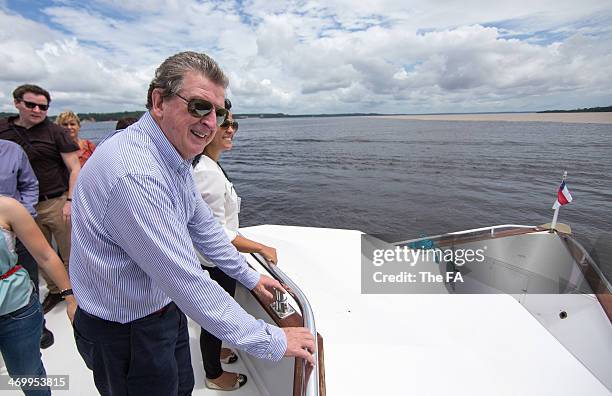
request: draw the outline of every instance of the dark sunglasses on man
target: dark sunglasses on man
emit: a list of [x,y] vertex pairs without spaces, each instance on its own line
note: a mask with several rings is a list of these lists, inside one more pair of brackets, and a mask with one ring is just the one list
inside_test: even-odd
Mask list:
[[38,105],[38,107],[40,110],[41,111],[47,111],[49,107],[49,105],[47,104],[40,104],[20,99],[21,102],[29,109],[35,109]]
[[215,108],[214,104],[206,100],[199,98],[194,98],[189,100],[177,93],[176,96],[186,102],[188,112],[194,117],[198,118],[202,118],[208,115],[214,110],[216,115],[216,125],[219,126],[223,123],[228,114],[228,110],[224,108]]

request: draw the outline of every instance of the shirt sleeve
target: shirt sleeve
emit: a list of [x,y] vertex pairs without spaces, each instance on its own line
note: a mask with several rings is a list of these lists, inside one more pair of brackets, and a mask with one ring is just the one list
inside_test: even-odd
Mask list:
[[244,258],[231,243],[229,239],[212,214],[211,208],[198,196],[194,203],[196,205],[193,217],[189,224],[189,230],[191,238],[196,249],[228,275],[238,281],[250,290],[254,288],[259,281],[260,277],[259,273],[250,268]]
[[219,172],[209,169],[201,163],[194,169],[194,180],[197,188],[202,198],[211,209],[215,218],[224,229],[230,241],[233,241],[238,234],[227,227],[227,222],[225,206],[225,202],[226,198],[225,193],[226,192],[225,185],[226,181],[225,177]]
[[[130,175],[122,178],[114,187],[105,217],[105,227],[110,236],[171,300],[175,302],[182,311],[215,336],[256,357],[277,361],[281,359],[287,346],[283,330],[254,318],[245,311],[214,281],[210,279],[208,272],[202,270],[196,257],[189,234],[187,222],[181,218],[166,186],[154,177]],[[208,238],[214,246],[227,245],[225,249],[218,249],[225,261],[234,261],[233,265],[226,265],[237,270],[245,265],[237,258],[244,260],[230,244],[222,230],[216,223],[209,210],[209,220],[200,225],[200,229],[212,229]],[[205,244],[206,237],[201,236],[198,244]],[[206,217],[201,213],[196,220]],[[215,238],[226,240],[214,242]]]
[[18,172],[17,189],[19,192],[21,202],[28,210],[33,217],[36,217],[37,213],[34,207],[38,202],[39,192],[38,181],[33,170],[26,154],[23,150],[20,150],[20,164]]

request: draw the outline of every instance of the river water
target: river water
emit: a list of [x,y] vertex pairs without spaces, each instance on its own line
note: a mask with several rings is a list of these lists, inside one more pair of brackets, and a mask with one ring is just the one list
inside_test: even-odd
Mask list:
[[[612,229],[612,124],[582,124],[547,122],[453,121],[396,120],[371,117],[314,118],[241,119],[233,150],[223,155],[221,161],[242,199],[241,225],[274,224],[354,229],[370,233],[398,234],[408,238],[500,224],[536,225],[550,222],[553,214],[552,206],[564,169],[568,172],[567,184],[575,201],[561,208],[559,221],[570,225],[577,238],[588,248],[596,244],[608,244]],[[114,122],[83,123],[81,137],[98,141],[114,127]]]

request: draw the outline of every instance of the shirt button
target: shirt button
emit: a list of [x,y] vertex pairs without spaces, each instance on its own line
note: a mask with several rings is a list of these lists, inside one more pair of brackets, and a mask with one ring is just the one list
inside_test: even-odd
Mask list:
[[272,355],[270,352],[267,357],[269,358],[267,359],[272,359]]

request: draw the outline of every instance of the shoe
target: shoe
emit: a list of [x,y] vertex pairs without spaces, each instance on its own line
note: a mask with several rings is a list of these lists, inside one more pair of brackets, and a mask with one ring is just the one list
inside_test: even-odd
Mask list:
[[243,374],[223,372],[229,374],[236,374],[236,379],[234,384],[228,387],[224,387],[215,383],[214,381],[219,379],[220,377],[214,380],[206,379],[206,387],[210,389],[216,390],[229,391],[238,389],[243,386],[247,383],[247,377]]
[[57,304],[63,300],[60,294],[58,293],[49,293],[44,300],[42,305],[44,314],[45,314],[52,310]]
[[41,336],[40,343],[40,349],[44,349],[48,348],[54,344],[54,336],[52,332],[44,326],[43,329]]
[[227,355],[224,357],[220,358],[220,363],[230,364],[235,362],[239,359],[238,358],[237,354],[232,350],[228,348],[222,348],[221,353],[221,355]]

